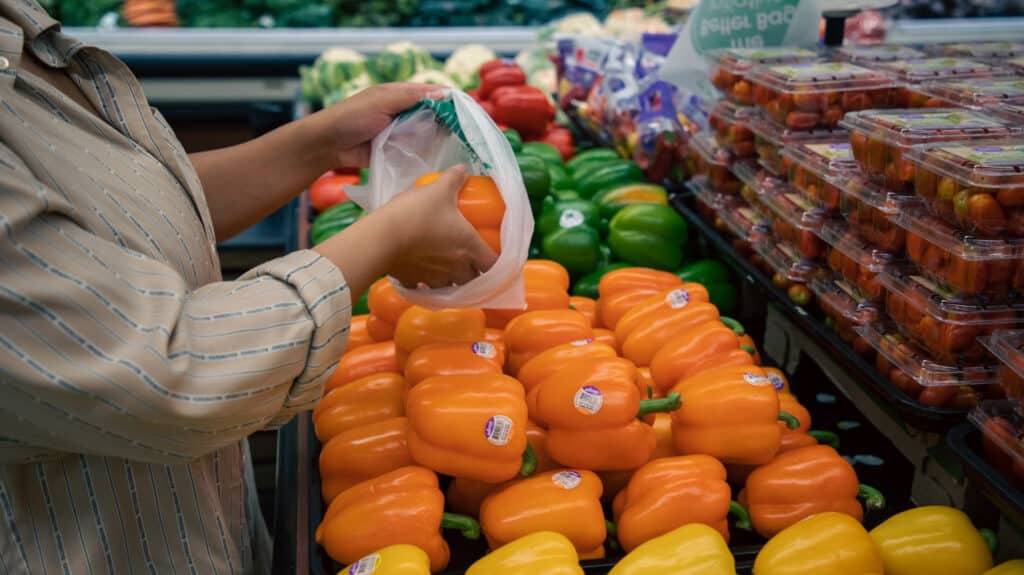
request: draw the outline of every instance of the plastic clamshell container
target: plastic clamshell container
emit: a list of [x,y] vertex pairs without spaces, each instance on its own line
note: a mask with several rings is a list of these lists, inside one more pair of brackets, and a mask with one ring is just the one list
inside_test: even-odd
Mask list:
[[1024,330],[998,330],[986,338],[982,338],[982,343],[1000,363],[996,379],[1008,398],[1017,401],[1018,409],[1024,411]]
[[926,81],[1003,76],[1010,74],[1008,69],[991,64],[967,58],[951,57],[933,57],[891,61],[876,64],[875,68],[887,72],[905,84],[919,84]]
[[860,65],[869,66],[874,63],[923,58],[928,55],[924,52],[906,45],[884,44],[875,44],[877,45],[845,46],[835,49],[834,54],[836,58]]
[[1024,78],[1011,77],[1001,78],[982,78],[958,80],[932,81],[925,82],[919,87],[920,91],[932,97],[942,101],[945,105],[976,109],[980,109],[1003,104],[1024,104]]
[[849,133],[844,129],[828,129],[792,130],[768,118],[761,116],[745,117],[744,125],[754,134],[755,148],[761,165],[777,176],[786,177],[788,170],[788,165],[782,154],[783,149],[809,142],[829,141],[849,138]]
[[1018,125],[1024,125],[1024,104],[999,104],[985,109],[989,114],[1009,121]]
[[882,303],[885,298],[885,291],[877,277],[878,273],[902,262],[904,254],[884,251],[876,248],[861,237],[853,226],[843,220],[830,220],[825,222],[819,232],[819,236],[828,246],[826,265],[856,290],[864,300]]
[[823,261],[826,254],[826,246],[817,235],[828,216],[826,211],[815,207],[805,200],[801,194],[789,185],[768,187],[763,184],[759,196],[773,215],[772,228],[776,238],[795,247],[804,259]]
[[807,201],[816,206],[831,212],[838,210],[840,206],[841,194],[839,189],[833,182],[844,174],[856,172],[858,167],[854,159],[848,137],[841,140],[820,141],[805,143],[785,148],[782,153],[787,162],[790,184],[801,193]]
[[934,213],[969,233],[991,238],[1006,237],[1024,238],[1024,139],[978,143],[943,143],[915,148],[906,157],[916,166],[914,188],[919,196],[923,197]]
[[760,167],[759,164],[748,160],[734,163],[731,167],[733,173],[742,183],[740,195],[746,201],[748,205],[760,215],[762,220],[770,224],[772,217],[772,213],[763,202],[761,195],[767,189],[773,189],[780,186],[786,186],[785,182],[767,170]]
[[759,241],[753,243],[754,250],[761,256],[772,271],[784,277],[789,281],[802,284],[808,284],[815,278],[827,274],[827,270],[818,262],[801,257],[800,250],[785,241],[773,236],[773,237]]
[[886,309],[890,318],[900,326],[901,331],[924,347],[936,361],[954,364],[978,364],[984,361],[987,354],[977,338],[997,330],[1023,327],[1024,304],[1018,302],[998,304],[988,302],[982,298],[965,298],[955,299],[934,282],[914,270],[909,268],[901,271],[888,270],[879,274],[878,279],[886,290]]
[[845,219],[854,227],[863,238],[880,250],[896,253],[904,250],[906,239],[906,231],[892,221],[891,217],[903,211],[922,206],[921,199],[915,195],[897,194],[890,191],[882,185],[870,181],[860,175],[839,178],[836,182],[842,193],[840,211]]
[[866,176],[888,187],[892,192],[913,193],[915,165],[904,157],[912,146],[944,142],[961,141],[977,142],[1004,139],[1020,134],[1022,128],[1008,121],[974,111],[954,108],[922,109],[867,110],[848,114],[840,124],[851,131],[851,143],[854,156]]
[[763,109],[769,117],[787,128],[797,130],[809,130],[817,128],[836,128],[845,114],[854,111],[868,109],[890,108],[896,106],[895,93],[898,83],[886,73],[861,67],[847,62],[815,62],[756,68],[748,77],[754,86],[755,104]]
[[984,42],[941,44],[934,46],[935,53],[972,58],[982,58],[993,59],[1014,58],[1024,56],[1024,43],[1004,41]]
[[866,354],[869,349],[860,339],[858,334],[853,330],[855,326],[879,320],[880,311],[877,306],[862,298],[856,289],[841,279],[818,277],[812,280],[808,286],[813,294],[819,307],[829,320],[830,326],[842,340],[853,344],[855,351],[862,355]]
[[712,84],[720,91],[726,99],[745,105],[753,104],[753,88],[745,79],[747,74],[755,67],[765,65],[773,65],[817,60],[821,57],[819,53],[808,49],[785,47],[773,47],[769,48],[743,49],[729,49],[710,52],[710,75]]
[[741,183],[733,174],[730,169],[733,159],[731,154],[717,143],[711,133],[698,133],[691,140],[691,149],[695,154],[695,174],[701,176],[706,176],[709,184],[713,190],[722,193],[735,195],[739,194]]
[[711,111],[709,115],[709,126],[715,134],[716,142],[735,157],[748,157],[757,155],[754,135],[746,125],[746,120],[757,114],[757,110],[750,106],[741,106],[729,101],[720,101]]
[[949,223],[922,210],[911,209],[898,214],[893,221],[906,232],[906,256],[927,276],[954,297],[983,297],[990,301],[1001,302],[1013,298],[1015,293],[1024,294],[1024,240],[988,239],[968,235]]
[[[924,350],[907,339],[891,323],[885,322],[864,323],[853,329],[888,363],[902,371],[910,381],[925,388],[933,387],[987,386],[995,383],[995,373],[996,369],[994,365],[969,365],[949,364],[941,361],[937,361]],[[911,392],[913,388],[905,389],[898,381],[894,381],[904,392]],[[939,399],[941,395],[936,389],[933,393],[935,399]],[[951,395],[950,400],[955,396],[954,390],[946,390]],[[916,390],[922,394],[925,390]]]
[[968,418],[982,433],[982,451],[985,458],[995,469],[1019,489],[1024,489],[1024,419],[1018,402],[1009,400],[992,400],[983,402],[968,414]]

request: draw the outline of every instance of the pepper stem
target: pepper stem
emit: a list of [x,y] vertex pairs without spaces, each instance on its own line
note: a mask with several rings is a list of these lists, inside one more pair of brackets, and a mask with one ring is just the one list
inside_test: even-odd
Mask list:
[[440,527],[443,529],[452,529],[459,530],[467,540],[475,540],[479,539],[481,533],[479,523],[472,518],[464,515],[449,513],[443,513]]
[[748,353],[752,356],[756,355],[756,351],[752,346],[745,344],[740,346],[740,349],[747,352]]
[[745,507],[736,501],[731,501],[729,512],[737,517],[736,518],[735,527],[748,531],[752,529],[749,513]]
[[641,400],[637,418],[642,418],[648,414],[655,413],[671,412],[680,408],[682,403],[681,396],[678,392],[669,393],[665,398]]
[[606,519],[605,522],[608,544],[609,548],[616,552],[619,548],[619,544],[617,538],[617,526],[610,520]]
[[530,477],[536,470],[538,463],[536,454],[531,444],[528,441],[526,447],[522,455],[522,463],[518,474],[523,477]]
[[784,411],[781,411],[778,416],[777,420],[785,422],[788,429],[793,430],[800,428],[800,421],[796,417],[789,413]]
[[978,530],[992,554],[995,555],[998,549],[999,542],[996,534],[991,529],[983,528]]
[[720,316],[720,321],[727,327],[734,331],[737,336],[741,336],[745,335],[745,328],[736,320],[732,318],[725,316]]
[[840,448],[840,443],[838,435],[834,432],[822,430],[810,430],[806,433],[812,437],[820,444],[827,445],[837,450]]
[[858,498],[863,499],[868,510],[879,510],[884,509],[886,503],[884,495],[878,490],[868,485],[862,483],[859,485]]

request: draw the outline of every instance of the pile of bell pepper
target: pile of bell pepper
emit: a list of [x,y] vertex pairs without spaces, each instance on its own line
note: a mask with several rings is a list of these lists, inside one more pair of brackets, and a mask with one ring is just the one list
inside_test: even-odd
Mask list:
[[[930,560],[939,574],[982,575],[993,563],[985,540],[957,510],[925,507],[893,517],[868,534],[860,524],[866,512],[883,507],[882,495],[859,481],[853,467],[839,454],[836,434],[812,428],[811,415],[790,392],[783,373],[761,365],[757,348],[739,323],[719,313],[707,285],[653,268],[627,267],[608,272],[598,281],[596,298],[569,295],[570,273],[554,261],[530,260],[524,269],[528,304],[525,310],[426,309],[404,302],[386,278],[373,284],[368,299],[369,314],[354,318],[348,344],[312,417],[321,443],[320,472],[325,511],[316,539],[334,560],[376,573],[439,572],[448,564],[447,529],[462,533],[451,537],[484,538],[492,551],[466,573],[581,573],[579,562],[620,548],[628,553],[611,573],[735,573],[727,542],[736,529],[754,530],[768,541],[755,566],[757,575],[800,573],[911,573],[906,566]],[[927,548],[956,549],[928,558]]]

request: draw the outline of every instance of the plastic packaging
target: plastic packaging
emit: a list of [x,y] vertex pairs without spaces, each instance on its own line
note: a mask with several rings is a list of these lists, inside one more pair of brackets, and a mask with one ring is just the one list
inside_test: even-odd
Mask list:
[[1019,403],[1012,401],[1002,401],[995,400],[983,402],[968,415],[969,420],[983,433],[982,448],[985,459],[1001,474],[1019,489],[1024,489],[1024,417],[1019,409]]
[[826,261],[827,266],[857,291],[860,298],[869,301],[883,303],[885,298],[885,290],[877,278],[877,274],[902,262],[903,254],[884,251],[876,248],[863,239],[849,223],[839,220],[831,220],[824,223],[819,233],[822,240],[829,246]]
[[1000,41],[1001,42],[988,42],[941,44],[933,47],[933,52],[950,56],[985,59],[1000,59],[1020,57],[1024,56],[1024,43]]
[[904,109],[888,110],[868,110],[848,114],[840,124],[851,131],[852,151],[864,174],[888,187],[892,191],[900,193],[912,193],[915,167],[904,155],[913,145],[955,141],[969,141],[974,142],[1002,139],[1018,134],[1021,128],[1006,121],[973,111],[953,108],[941,108],[925,110]]
[[717,143],[737,158],[757,155],[754,139],[754,135],[746,125],[746,120],[756,114],[756,109],[748,106],[744,107],[728,101],[720,101],[711,111],[709,117],[709,126],[714,132]]
[[941,97],[937,97],[923,87],[923,83],[962,81],[968,79],[993,78],[1012,74],[1011,70],[991,64],[965,58],[943,57],[936,57],[894,61],[876,64],[875,67],[894,76],[903,84],[897,91],[897,106],[904,108],[938,108],[953,105]]
[[712,189],[720,193],[738,195],[742,184],[729,168],[733,157],[723,148],[719,146],[712,135],[707,133],[698,133],[691,140],[691,149],[694,153],[695,164],[695,174],[707,176],[708,182]]
[[697,177],[687,181],[687,187],[694,193],[699,210],[704,217],[713,223],[716,229],[733,237],[733,246],[742,251],[750,251],[752,242],[763,241],[771,236],[770,224],[759,214],[737,196],[718,193],[711,189],[705,177]]
[[989,114],[1009,121],[1017,125],[1024,125],[1024,104],[999,104],[985,109]]
[[895,223],[906,232],[906,253],[909,260],[916,264],[921,271],[953,297],[984,297],[987,301],[1002,302],[1024,293],[1024,240],[987,239],[975,237],[965,234],[954,226],[921,210],[905,210],[895,217]]
[[982,338],[982,343],[1000,363],[996,378],[1007,398],[1017,401],[1018,411],[1024,412],[1024,330],[999,330],[986,338]]
[[[878,354],[882,361],[875,361],[882,371],[892,371],[881,366],[893,366],[902,371],[908,381],[900,382],[898,376],[893,382],[904,391],[913,394],[915,390],[920,401],[925,390],[906,385],[911,383],[925,388],[938,387],[953,387],[944,391],[936,389],[925,396],[923,403],[947,405],[955,399],[956,388],[969,385],[977,395],[967,400],[977,402],[983,394],[999,395],[997,390],[987,388],[995,383],[995,366],[991,364],[975,365],[962,365],[937,361],[923,349],[906,338],[889,322],[878,322],[860,325],[855,329]],[[940,403],[930,403],[929,399]]]
[[892,193],[882,185],[868,180],[859,175],[849,175],[836,180],[836,184],[841,191],[840,212],[865,240],[880,250],[894,253],[903,251],[906,243],[906,231],[895,223],[890,219],[902,211],[922,206],[921,199],[914,195]]
[[970,233],[992,238],[1007,237],[1024,238],[1024,139],[978,143],[945,143],[915,148],[906,157],[916,166],[914,185],[916,193],[924,198],[934,213]]
[[920,91],[934,98],[942,101],[944,106],[956,106],[974,109],[981,109],[1002,104],[1024,104],[1024,78],[1006,77],[1004,78],[983,78],[947,81],[929,81],[920,85]]
[[849,133],[844,129],[791,130],[767,118],[756,116],[745,119],[745,126],[754,133],[754,141],[760,164],[777,176],[786,176],[788,172],[788,163],[781,153],[783,149],[800,145],[804,143],[844,139],[849,139]]
[[1024,75],[1024,56],[1019,58],[1015,58],[1011,60],[1006,61],[1005,64],[1019,76]]
[[818,277],[827,276],[828,272],[819,262],[803,258],[798,249],[788,242],[773,236],[772,238],[753,243],[754,251],[761,256],[770,269],[776,274],[788,281],[806,285]]
[[841,195],[840,190],[833,182],[845,175],[858,171],[848,138],[841,140],[819,141],[784,148],[782,155],[788,161],[789,182],[812,204],[831,212],[837,211],[840,207]]
[[775,238],[796,248],[802,257],[809,260],[824,261],[827,247],[817,235],[827,217],[827,212],[810,204],[791,186],[774,186],[772,190],[762,184],[760,189],[755,188],[762,201],[772,213],[773,218],[772,227]]
[[658,81],[645,88],[638,98],[638,113],[635,119],[635,134],[630,134],[621,126],[613,126],[611,130],[613,137],[616,141],[636,142],[630,146],[633,160],[645,173],[649,181],[677,186],[691,176],[686,159],[689,153],[690,128],[679,122],[674,102],[674,86]]
[[730,49],[712,52],[710,65],[711,83],[729,100],[744,105],[754,104],[753,89],[750,83],[746,81],[746,75],[756,66],[812,61],[821,58],[817,52],[799,48],[775,47],[773,48],[743,49]]
[[756,68],[748,77],[754,87],[755,104],[765,111],[768,117],[790,129],[807,130],[818,128],[836,128],[845,114],[853,111],[894,107],[897,84],[894,79],[885,73],[842,62],[818,62]]
[[841,47],[835,50],[835,57],[858,65],[869,66],[874,63],[916,59],[926,57],[926,53],[909,46],[901,45],[875,44],[858,46],[854,45]]
[[743,162],[735,162],[731,167],[732,172],[743,184],[740,191],[740,195],[753,210],[760,216],[760,220],[768,223],[769,227],[772,219],[772,213],[762,201],[760,193],[768,187],[786,186],[785,182],[753,162],[747,161]]
[[861,297],[857,289],[842,280],[822,277],[813,279],[808,287],[814,295],[819,307],[825,315],[830,326],[842,340],[848,342],[859,355],[868,356],[872,348],[853,330],[856,326],[878,320],[880,312],[877,306]]
[[448,90],[444,99],[423,101],[398,117],[373,140],[370,163],[370,177],[366,186],[349,187],[349,196],[367,211],[375,210],[412,186],[417,178],[429,172],[437,172],[459,163],[466,165],[472,173],[493,177],[505,203],[505,212],[501,226],[501,253],[495,264],[486,272],[461,286],[432,289],[405,289],[392,279],[401,296],[411,303],[430,308],[453,307],[476,307],[522,309],[525,305],[522,270],[527,258],[534,224],[529,203],[517,162],[508,141],[484,110],[469,96],[463,92]]
[[911,269],[898,271],[887,271],[879,274],[878,278],[887,291],[886,308],[889,317],[898,324],[902,332],[925,348],[934,359],[942,363],[976,365],[984,361],[986,353],[977,338],[999,329],[1023,327],[1021,323],[1024,303],[990,304],[981,299],[962,298],[955,300],[931,280]]

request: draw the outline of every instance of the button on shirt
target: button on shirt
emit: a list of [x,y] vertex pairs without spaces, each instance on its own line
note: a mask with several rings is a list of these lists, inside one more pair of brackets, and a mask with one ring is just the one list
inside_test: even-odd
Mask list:
[[[124,64],[109,54],[68,37],[34,0],[0,0],[0,513],[0,573],[148,573],[253,573],[269,571],[269,541],[256,501],[245,437],[257,430],[281,424],[314,405],[348,337],[351,298],[339,269],[312,251],[302,251],[270,262],[229,283],[221,280],[211,219],[198,177],[170,128],[147,103],[139,84]],[[46,66],[66,70],[96,111],[88,110],[19,65],[29,51]]]

